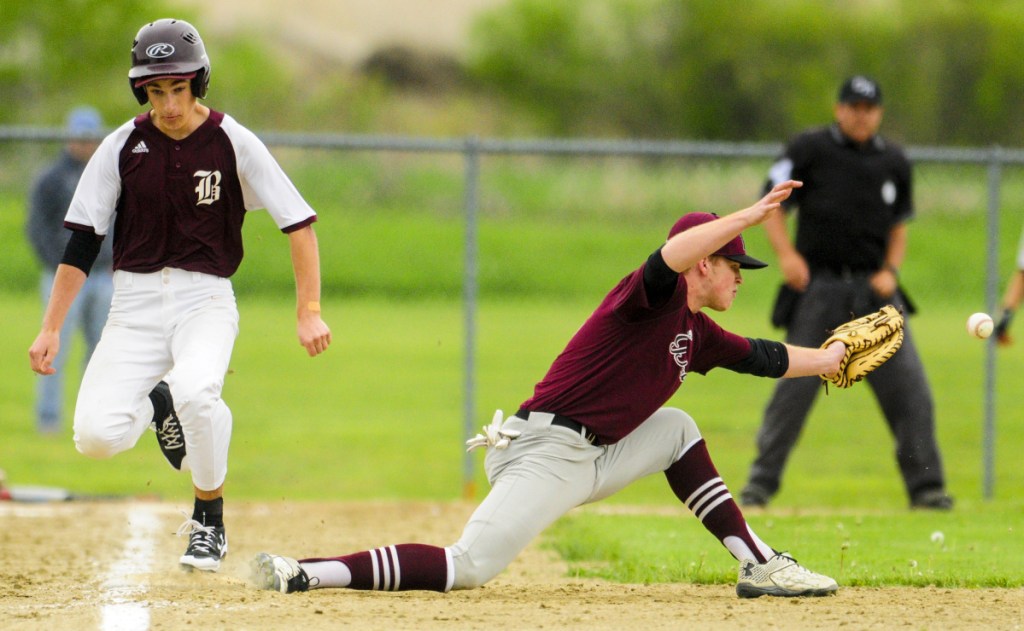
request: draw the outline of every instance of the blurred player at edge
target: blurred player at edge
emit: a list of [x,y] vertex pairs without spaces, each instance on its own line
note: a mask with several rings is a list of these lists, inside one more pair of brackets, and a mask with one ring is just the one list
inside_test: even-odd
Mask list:
[[1016,261],[1016,266],[1005,288],[1001,303],[1002,310],[994,331],[995,336],[999,344],[1003,346],[1008,346],[1012,344],[1012,338],[1009,333],[1009,328],[1014,314],[1024,299],[1024,231],[1022,231]]
[[479,587],[500,573],[539,533],[572,508],[608,497],[643,476],[663,472],[672,491],[740,563],[737,592],[741,597],[827,595],[838,590],[833,579],[808,571],[787,555],[768,546],[752,531],[715,467],[695,421],[683,410],[663,406],[691,372],[705,373],[719,366],[743,373],[776,378],[834,374],[845,351],[841,342],[822,350],[742,337],[721,328],[701,310],[724,311],[730,307],[742,282],[741,268],[756,269],[767,265],[747,255],[740,232],[776,213],[798,182],[788,181],[775,187],[755,205],[720,218],[708,213],[687,213],[670,229],[668,241],[615,287],[575,335],[516,414],[505,418],[499,410],[491,426],[467,444],[491,447],[484,462],[492,489],[470,519],[458,543],[446,548],[417,544],[395,545],[333,558],[296,559],[262,553],[254,560],[255,580],[263,588],[288,592],[327,587],[385,590],[433,590],[442,592]]
[[78,451],[93,458],[107,458],[134,446],[148,427],[155,428],[161,449],[174,469],[191,471],[195,500],[193,516],[183,524],[178,534],[190,533],[188,548],[179,561],[185,569],[218,570],[228,548],[223,518],[223,493],[233,416],[220,396],[238,328],[238,312],[230,279],[242,260],[241,228],[247,211],[265,207],[289,241],[297,291],[297,337],[311,357],[327,350],[332,333],[321,318],[319,252],[312,224],[317,218],[260,140],[228,115],[201,105],[210,81],[210,63],[198,31],[184,20],[161,19],[140,28],[131,50],[130,87],[139,104],[151,108],[108,134],[86,167],[64,223],[73,232],[57,272],[41,331],[29,350],[32,370],[43,375],[52,374],[64,318],[85,280],[104,238],[113,232],[115,298],[102,337],[84,373],[75,411],[74,438]]

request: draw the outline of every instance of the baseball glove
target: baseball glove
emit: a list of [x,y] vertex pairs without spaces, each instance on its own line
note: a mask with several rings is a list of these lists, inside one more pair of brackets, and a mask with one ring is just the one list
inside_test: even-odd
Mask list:
[[846,353],[838,372],[833,376],[821,375],[822,379],[840,388],[848,388],[865,377],[894,355],[902,345],[904,321],[902,314],[892,305],[887,305],[878,311],[863,317],[849,321],[836,328],[820,348],[824,348],[836,341],[841,341],[846,347]]

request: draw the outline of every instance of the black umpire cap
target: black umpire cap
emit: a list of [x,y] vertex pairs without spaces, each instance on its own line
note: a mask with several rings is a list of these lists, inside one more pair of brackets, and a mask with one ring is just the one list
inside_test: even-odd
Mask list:
[[846,80],[842,85],[839,91],[838,98],[838,102],[849,104],[864,102],[874,105],[880,105],[882,101],[882,95],[880,87],[876,81],[868,77],[861,75],[855,75]]

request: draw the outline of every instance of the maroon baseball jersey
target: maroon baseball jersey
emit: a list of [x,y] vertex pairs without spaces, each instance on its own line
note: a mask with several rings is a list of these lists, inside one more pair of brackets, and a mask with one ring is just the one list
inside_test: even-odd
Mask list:
[[247,210],[266,208],[280,229],[286,233],[316,222],[316,214],[303,199],[260,140],[228,115],[211,110],[208,119],[186,138],[177,141],[158,130],[147,113],[129,121],[106,137],[87,165],[65,219],[65,227],[107,236],[113,227],[114,270],[147,273],[170,267],[227,277],[234,274],[243,258],[242,227]]
[[673,296],[664,305],[654,308],[648,304],[641,267],[618,284],[573,337],[535,389],[534,396],[522,404],[523,409],[560,414],[582,423],[608,444],[624,438],[673,396],[689,372],[705,373],[715,367],[736,363],[749,355],[752,349],[747,339],[724,330],[702,312],[692,313],[686,305],[687,283],[680,274]]

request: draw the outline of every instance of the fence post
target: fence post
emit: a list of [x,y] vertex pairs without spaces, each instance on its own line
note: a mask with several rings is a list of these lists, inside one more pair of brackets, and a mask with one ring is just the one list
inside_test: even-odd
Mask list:
[[[986,259],[986,304],[988,313],[995,314],[997,309],[999,272],[998,265],[999,239],[999,214],[1002,162],[1002,149],[996,144],[991,149],[988,167],[988,208],[987,235],[988,245]],[[995,361],[996,349],[996,339],[993,335],[987,340],[985,362],[985,388],[983,446],[983,497],[987,500],[992,499],[994,488],[995,405],[996,371]]]
[[[477,300],[478,289],[477,284],[477,221],[478,199],[479,155],[480,143],[478,138],[474,136],[466,139],[464,151],[465,169],[464,209],[465,215],[463,300],[464,304],[464,430],[463,434],[466,439],[474,435],[475,423],[475,355]],[[464,451],[463,460],[463,499],[471,499],[475,496],[474,461],[472,454]]]

